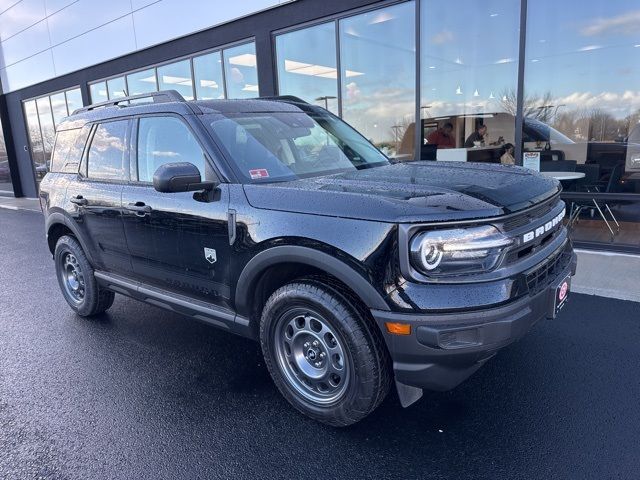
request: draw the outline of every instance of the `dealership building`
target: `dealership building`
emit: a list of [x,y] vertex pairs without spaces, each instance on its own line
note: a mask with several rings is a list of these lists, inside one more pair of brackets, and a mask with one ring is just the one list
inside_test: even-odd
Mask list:
[[[437,0],[385,1],[349,0],[246,0],[234,2],[195,0],[0,0],[0,116],[3,142],[0,146],[0,195],[37,198],[39,181],[48,171],[58,122],[79,107],[120,97],[172,89],[187,99],[248,98],[260,96],[292,95],[325,108],[344,119],[395,161],[435,160],[502,163],[512,155],[515,163],[539,170],[562,181],[566,205],[581,209],[572,225],[574,241],[580,248],[627,254],[640,254],[640,4],[630,0],[585,0],[579,3],[550,0],[463,0],[454,3]],[[481,141],[474,132],[485,133]]]

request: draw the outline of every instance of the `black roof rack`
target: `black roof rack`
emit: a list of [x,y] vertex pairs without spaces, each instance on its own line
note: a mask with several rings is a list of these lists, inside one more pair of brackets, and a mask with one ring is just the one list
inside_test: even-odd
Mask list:
[[300,98],[296,96],[290,95],[283,95],[281,96],[268,96],[254,98],[257,100],[280,101],[282,101],[307,104],[309,103]]
[[180,102],[184,102],[186,101],[182,95],[175,90],[163,90],[165,91],[154,92],[128,96],[101,102],[77,109],[73,111],[72,115],[89,111],[99,108],[113,106],[124,106],[119,103],[148,98],[152,98],[153,103]]

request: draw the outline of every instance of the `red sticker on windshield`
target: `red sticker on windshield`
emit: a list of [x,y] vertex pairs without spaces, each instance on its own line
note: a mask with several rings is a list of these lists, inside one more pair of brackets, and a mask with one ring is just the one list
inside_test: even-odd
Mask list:
[[267,169],[253,169],[248,171],[251,179],[257,179],[268,178],[269,174]]

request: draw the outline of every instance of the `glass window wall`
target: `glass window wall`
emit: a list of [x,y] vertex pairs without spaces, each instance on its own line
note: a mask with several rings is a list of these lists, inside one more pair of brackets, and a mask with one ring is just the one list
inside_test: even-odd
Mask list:
[[[28,131],[30,151],[37,184],[50,169],[50,164],[55,138],[57,124],[72,111],[82,106],[81,90],[77,88],[23,102],[23,108]],[[0,162],[0,176],[2,171],[2,166]]]
[[276,36],[277,70],[279,91],[287,94],[296,96],[310,103],[315,103],[338,115],[338,76],[337,67],[335,22],[331,22]]
[[194,99],[193,88],[193,81],[191,71],[191,61],[188,59],[181,61],[161,66],[157,68],[158,81],[159,85],[159,90],[177,90],[185,99],[190,100]]
[[209,54],[204,55],[193,58],[193,68],[195,79],[195,87],[197,99],[201,100],[225,98],[221,54],[220,52],[214,52]]
[[157,82],[155,69],[150,69],[131,73],[126,76],[128,90],[127,91],[130,96],[141,94],[148,93],[157,91]]
[[638,10],[625,0],[612,0],[605,3],[592,0],[582,1],[578,12],[570,3],[538,0],[529,3],[525,62],[523,149],[540,162],[540,169],[548,175],[563,171],[580,178],[563,180],[564,196],[575,215],[572,224],[573,239],[577,241],[610,243],[640,247],[640,132],[640,31],[634,23]]
[[227,98],[251,98],[259,96],[259,91],[257,75],[257,62],[254,43],[248,43],[223,50],[224,66],[226,82],[226,90]]
[[111,79],[107,81],[107,92],[109,100],[110,99],[128,96],[127,95],[127,88],[126,83],[124,77],[117,77]]
[[339,21],[342,107],[343,117],[386,154],[399,160],[413,160],[415,132],[416,70],[415,2],[407,2],[344,19]]
[[104,81],[95,83],[89,85],[91,100],[92,103],[97,103],[105,101],[109,99],[107,89],[107,83]]
[[520,9],[519,3],[509,0],[465,1],[463,8],[452,9],[450,5],[434,0],[422,0],[420,5],[421,69],[421,147],[420,158],[433,160],[473,161],[495,163],[514,164],[515,128]]
[[6,192],[13,193],[13,187],[10,172],[7,152],[1,123],[0,124],[0,192]]

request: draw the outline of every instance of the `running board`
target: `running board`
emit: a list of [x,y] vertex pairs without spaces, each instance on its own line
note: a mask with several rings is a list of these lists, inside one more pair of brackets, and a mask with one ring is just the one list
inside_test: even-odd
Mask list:
[[250,327],[248,319],[237,314],[231,310],[222,308],[209,303],[142,283],[120,275],[95,270],[94,275],[100,285],[110,290],[143,302],[157,306],[204,322],[248,338],[256,339],[256,335]]

